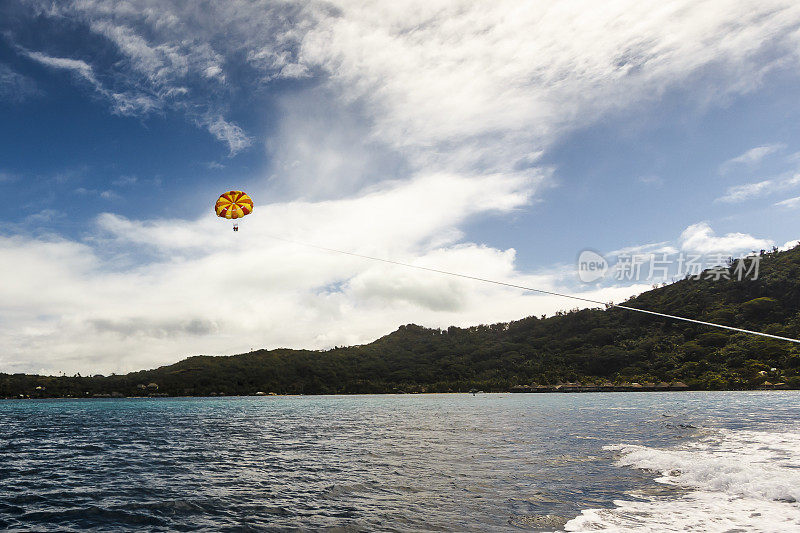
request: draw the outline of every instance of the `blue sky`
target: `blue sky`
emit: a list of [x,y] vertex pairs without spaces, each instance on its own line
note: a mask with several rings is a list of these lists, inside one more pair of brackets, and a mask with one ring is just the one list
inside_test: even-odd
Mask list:
[[[514,2],[401,2],[379,5],[355,2],[229,2],[200,7],[169,2],[88,0],[55,5],[34,1],[6,2],[0,11],[0,191],[12,204],[0,214],[0,251],[4,256],[3,279],[17,279],[0,290],[0,371],[124,371],[167,363],[195,353],[226,354],[282,346],[318,348],[368,341],[410,321],[434,327],[506,320],[573,307],[571,302],[410,272],[317,252],[272,239],[271,235],[472,274],[617,300],[645,289],[655,280],[579,284],[574,267],[576,256],[587,247],[615,258],[623,249],[739,255],[764,246],[782,246],[800,237],[800,108],[797,97],[800,10],[790,2],[676,3],[659,10],[621,1],[599,7],[577,2],[520,6]],[[232,188],[250,191],[257,207],[236,235],[210,212],[217,195]],[[26,297],[22,287],[34,288],[36,298]]]

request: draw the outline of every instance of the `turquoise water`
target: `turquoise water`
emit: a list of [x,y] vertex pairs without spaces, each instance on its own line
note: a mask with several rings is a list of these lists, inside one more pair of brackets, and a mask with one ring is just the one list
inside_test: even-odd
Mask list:
[[[745,530],[767,530],[775,524],[750,515],[762,508],[783,520],[781,527],[800,525],[800,511],[792,484],[799,487],[800,393],[771,392],[418,395],[0,401],[0,528],[38,531],[57,530],[246,531],[306,529],[417,531],[556,530],[660,530],[696,518],[703,530],[712,530],[714,509],[727,509]],[[769,479],[754,489],[747,481],[758,476]],[[748,509],[729,509],[747,499]],[[719,477],[728,463],[736,470]],[[661,516],[666,508],[676,520]]]

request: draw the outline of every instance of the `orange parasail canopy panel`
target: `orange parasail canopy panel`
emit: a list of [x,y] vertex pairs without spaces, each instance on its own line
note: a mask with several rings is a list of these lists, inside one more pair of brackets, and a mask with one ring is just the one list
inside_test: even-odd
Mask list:
[[228,219],[237,219],[249,214],[253,211],[254,205],[252,200],[247,194],[242,191],[233,190],[224,193],[220,196],[215,205],[215,211],[217,216]]

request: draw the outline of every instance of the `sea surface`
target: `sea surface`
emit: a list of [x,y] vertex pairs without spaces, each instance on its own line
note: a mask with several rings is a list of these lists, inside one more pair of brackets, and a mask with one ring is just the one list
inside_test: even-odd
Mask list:
[[303,530],[360,531],[800,531],[800,393],[794,391],[545,394],[478,394],[50,400],[0,400],[0,529],[15,531],[270,531]]

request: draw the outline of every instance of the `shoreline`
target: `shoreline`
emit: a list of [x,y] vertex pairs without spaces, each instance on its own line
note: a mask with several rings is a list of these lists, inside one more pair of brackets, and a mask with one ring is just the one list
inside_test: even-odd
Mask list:
[[587,393],[632,393],[655,392],[784,392],[800,390],[791,388],[774,388],[726,389],[701,389],[687,387],[683,388],[633,387],[615,386],[611,387],[543,387],[534,388],[519,386],[512,390],[487,392],[483,391],[412,392],[352,393],[324,394],[279,394],[275,393],[267,394],[227,394],[191,395],[171,395],[165,394],[138,396],[99,394],[83,396],[27,396],[0,397],[0,400],[95,400],[118,399],[142,399],[237,398],[262,397],[290,397],[339,396],[344,397],[373,396],[439,395],[448,394],[479,395],[490,394],[564,394]]

